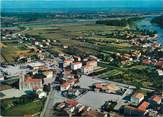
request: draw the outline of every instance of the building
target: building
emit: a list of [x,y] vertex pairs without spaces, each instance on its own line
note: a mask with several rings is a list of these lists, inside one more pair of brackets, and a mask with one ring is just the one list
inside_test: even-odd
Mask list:
[[74,70],[81,69],[82,65],[82,63],[80,62],[75,62],[71,64],[71,69]]
[[95,59],[87,61],[86,65],[91,65],[89,66],[97,67],[97,60],[93,60]]
[[70,107],[74,107],[78,105],[79,104],[78,101],[77,101],[73,99],[69,99],[65,102],[67,106],[68,105]]
[[97,60],[93,59],[94,60],[89,60],[85,63],[87,64],[83,66],[81,70],[83,74],[86,74],[87,75],[94,72],[94,70],[97,66]]
[[126,106],[124,107],[124,111],[123,111],[125,116],[134,117],[144,117],[144,116],[146,113],[145,112],[138,109],[134,107],[130,106]]
[[158,61],[154,64],[158,67],[163,68],[163,61]]
[[86,65],[82,67],[81,71],[82,73],[87,75],[93,73],[94,69],[94,67],[90,65]]
[[42,79],[38,79],[30,77],[22,77],[24,78],[20,78],[19,83],[19,89],[22,90],[35,90],[42,89],[43,85],[42,84]]
[[145,101],[143,101],[143,102],[138,108],[138,110],[146,112],[148,107],[149,107],[150,103]]
[[38,62],[34,62],[36,63],[30,63],[26,66],[28,66],[34,70],[41,69],[39,68],[44,68],[45,67],[44,63]]
[[132,95],[130,100],[133,105],[138,105],[144,98],[144,94],[140,93],[134,93],[136,94]]
[[67,82],[66,82],[61,85],[60,86],[60,90],[63,91],[68,90],[70,88],[70,84]]
[[63,91],[67,90],[71,87],[69,86],[72,86],[76,83],[77,79],[70,79],[64,83],[60,86],[60,90]]
[[153,96],[151,98],[152,103],[161,104],[161,97],[157,95]]
[[74,62],[73,61],[72,59],[65,59],[64,62],[64,67],[71,66],[69,65]]
[[163,70],[159,69],[157,69],[157,71],[159,75],[159,76],[163,76]]
[[45,92],[41,89],[39,90],[38,90],[35,92],[39,95],[38,96],[40,99],[43,98],[47,97],[47,93]]

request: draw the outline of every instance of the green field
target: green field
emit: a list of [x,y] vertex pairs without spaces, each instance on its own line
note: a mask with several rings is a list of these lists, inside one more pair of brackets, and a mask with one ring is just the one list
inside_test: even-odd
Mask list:
[[[3,110],[1,111],[3,116],[24,116],[26,113],[26,115],[30,114],[34,114],[40,112],[42,110],[43,106],[43,102],[42,102],[38,100],[36,101],[30,102],[25,104],[17,105],[9,108],[5,110]],[[1,102],[4,103],[9,103],[10,100],[6,100],[9,102]]]
[[[61,53],[73,55],[79,55],[84,58],[89,55],[94,55],[98,57],[101,61],[100,66],[111,70],[102,73],[99,77],[128,84],[144,87],[160,87],[160,83],[159,80],[158,75],[153,67],[147,67],[140,63],[138,65],[133,62],[123,65],[120,59],[115,57],[116,54],[119,53],[122,55],[124,54],[128,54],[134,51],[138,50],[142,52],[147,51],[139,46],[134,46],[129,40],[141,35],[141,32],[133,29],[130,25],[124,26],[111,26],[100,24],[95,24],[95,22],[89,22],[87,21],[83,23],[59,23],[61,24],[50,23],[43,25],[40,24],[36,26],[32,25],[28,25],[28,30],[23,31],[22,34],[28,35],[33,37],[40,41],[44,39],[57,40],[56,45],[49,46],[50,50],[56,53]],[[9,62],[14,61],[16,55],[21,52],[26,50],[23,44],[21,46],[13,45],[9,45],[2,49],[2,54]],[[68,49],[63,48],[63,45],[67,45]],[[109,61],[114,58],[113,62]]]
[[1,48],[1,56],[5,59],[7,63],[14,63],[16,59],[16,56],[17,58],[20,54],[24,53],[22,54],[28,54],[26,55],[30,54],[29,51],[23,44],[21,45],[14,43],[5,43],[5,47]]

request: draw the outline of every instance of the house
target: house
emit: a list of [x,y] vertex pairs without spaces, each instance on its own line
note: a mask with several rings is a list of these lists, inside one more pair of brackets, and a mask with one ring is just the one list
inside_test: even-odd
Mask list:
[[68,107],[74,107],[78,105],[79,104],[78,101],[77,101],[73,99],[69,99],[65,102]]
[[130,100],[133,105],[138,105],[144,98],[144,94],[140,93],[134,93],[136,94],[132,95]]
[[158,61],[154,64],[158,67],[163,68],[163,61]]
[[90,65],[86,65],[82,67],[81,71],[82,73],[87,75],[91,73],[93,73],[94,69],[94,67]]
[[36,93],[37,93],[39,98],[41,99],[42,98],[47,97],[47,93],[45,92],[41,89],[37,90]]
[[157,69],[158,74],[159,76],[163,76],[163,70],[159,69]]
[[28,63],[28,66],[32,68],[34,70],[39,69],[45,67],[44,63],[38,62],[34,62],[32,63]]
[[123,113],[124,111],[124,115],[132,117],[142,117],[147,113],[145,112],[140,110],[134,107],[130,106],[126,106],[122,109],[124,110]]
[[70,112],[73,113],[77,105],[79,104],[76,100],[72,99],[67,99],[69,100],[65,101],[67,108],[63,109],[68,113]]
[[161,104],[161,96],[155,95],[151,97],[151,101],[152,103]]
[[137,108],[138,110],[146,112],[148,107],[149,107],[150,103],[145,101],[143,101],[141,105]]
[[82,65],[82,63],[80,62],[75,62],[71,64],[71,69],[74,70],[81,69]]
[[72,86],[76,83],[77,79],[70,79],[68,80],[60,86],[60,90],[63,91],[67,90],[71,87],[69,86]]
[[64,67],[71,66],[69,65],[74,62],[73,61],[72,59],[65,59],[64,62],[64,66],[63,64]]
[[97,60],[93,59],[91,60],[89,60],[85,63],[87,64],[83,66],[81,70],[82,72],[83,73],[87,75],[91,73],[93,73],[94,70],[97,66]]
[[21,78],[20,78],[19,82],[19,86],[20,90],[35,90],[42,89],[43,85],[42,84],[42,80],[41,79],[33,78],[29,76]]
[[89,66],[97,67],[97,60],[90,60],[88,61],[87,61],[86,65],[91,65]]
[[68,90],[70,88],[70,84],[67,82],[63,83],[60,87],[60,90],[63,91]]

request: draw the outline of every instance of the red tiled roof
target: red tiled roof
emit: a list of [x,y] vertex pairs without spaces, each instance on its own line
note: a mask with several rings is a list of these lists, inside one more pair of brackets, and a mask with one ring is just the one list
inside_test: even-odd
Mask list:
[[67,104],[71,106],[75,106],[79,103],[77,101],[73,99],[70,99],[66,101],[66,105]]
[[25,82],[41,82],[41,79],[34,79],[31,77],[27,77],[26,79],[25,77]]
[[159,102],[161,99],[161,97],[156,95],[154,97],[153,95],[151,99],[154,100],[152,101]]
[[40,87],[36,86],[35,86],[31,89],[36,90],[40,89]]
[[151,61],[146,59],[146,60],[143,61],[144,64],[151,64]]
[[81,62],[74,62],[73,64],[78,65],[76,64],[81,64]]
[[156,61],[156,66],[163,67],[163,61],[158,61],[157,63]]
[[67,82],[66,82],[62,84],[62,87],[67,88],[70,84]]
[[150,103],[146,102],[145,100],[137,109],[141,111],[146,111],[146,110],[148,107]]
[[72,60],[70,59],[65,59],[64,62],[72,62]]

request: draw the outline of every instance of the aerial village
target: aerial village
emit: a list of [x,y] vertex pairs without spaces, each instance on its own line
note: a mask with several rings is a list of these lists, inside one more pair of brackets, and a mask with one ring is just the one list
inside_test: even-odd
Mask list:
[[[100,59],[95,56],[91,55],[84,58],[78,55],[70,55],[62,53],[57,55],[51,52],[46,48],[51,45],[61,44],[55,40],[43,40],[39,41],[34,38],[30,38],[19,34],[12,36],[11,39],[15,37],[19,39],[19,43],[23,43],[28,42],[26,46],[36,53],[36,56],[30,57],[24,54],[20,54],[20,55],[17,59],[17,64],[1,64],[0,69],[0,79],[1,83],[0,88],[0,100],[14,98],[15,103],[7,106],[14,106],[18,104],[16,103],[21,103],[21,99],[25,101],[35,101],[40,100],[44,103],[42,107],[43,111],[39,114],[45,114],[47,110],[50,102],[52,105],[52,112],[57,116],[81,116],[100,117],[104,117],[116,115],[143,116],[156,117],[161,117],[161,111],[162,102],[161,102],[163,94],[162,92],[152,93],[156,91],[149,89],[143,89],[153,92],[149,95],[145,95],[143,92],[139,92],[135,86],[117,82],[101,79],[94,75],[93,74],[106,68],[98,66]],[[138,61],[141,54],[139,51],[135,51],[134,53],[121,55],[117,53],[117,56],[122,57],[122,64],[127,64],[132,61]],[[147,58],[143,60],[143,64],[152,64],[158,66],[157,72],[161,75],[163,75],[162,69],[163,65],[163,59],[158,61]],[[146,43],[142,46],[161,46],[156,43]],[[132,43],[138,45],[142,42],[139,40],[131,40]],[[66,45],[62,45],[64,49],[68,49],[70,47]],[[1,38],[8,38],[8,36],[4,36]]]

